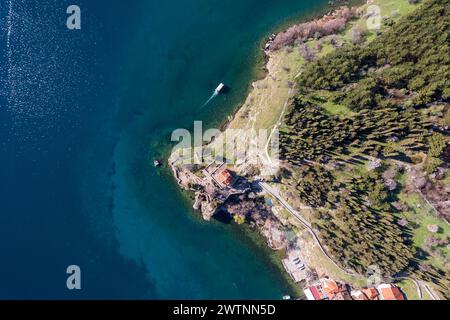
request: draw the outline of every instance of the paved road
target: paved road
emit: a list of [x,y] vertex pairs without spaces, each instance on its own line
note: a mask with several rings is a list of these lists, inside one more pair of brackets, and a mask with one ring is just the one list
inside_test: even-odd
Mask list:
[[433,300],[440,300],[439,296],[437,296],[434,292],[428,285],[428,284],[422,281],[418,281],[421,287],[423,287],[427,293],[431,296]]
[[[394,280],[406,280],[411,281],[415,284],[418,296],[418,300],[422,300],[423,299],[422,288],[419,282],[419,281],[414,278],[409,277],[405,275],[406,276],[402,276],[394,277]],[[408,299],[410,298],[408,297],[407,297]]]
[[353,276],[357,275],[356,273],[350,272],[344,269],[338,265],[326,251],[320,241],[317,235],[309,222],[297,211],[281,196],[277,190],[273,188],[265,182],[258,181],[258,185],[264,190],[268,193],[275,197],[283,206],[285,208],[307,229],[310,233],[315,241],[322,252],[329,260],[334,265],[343,272],[348,275]]
[[413,278],[408,278],[415,284],[417,291],[419,300],[422,300],[423,298],[422,290],[420,284],[417,280]]

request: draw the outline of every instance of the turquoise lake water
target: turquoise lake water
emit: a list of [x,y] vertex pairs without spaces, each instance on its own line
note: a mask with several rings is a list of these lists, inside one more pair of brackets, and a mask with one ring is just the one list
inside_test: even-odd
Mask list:
[[[268,262],[268,256],[234,226],[203,222],[191,208],[192,204],[179,190],[168,169],[153,169],[152,159],[165,157],[170,149],[170,133],[177,128],[192,128],[194,120],[204,120],[206,126],[217,126],[243,101],[252,79],[260,41],[278,26],[324,8],[327,1],[287,0],[217,0],[127,1],[85,0],[77,2],[82,12],[82,30],[68,31],[65,27],[67,1],[1,0],[2,46],[0,59],[2,84],[0,118],[1,150],[0,279],[0,298],[123,298],[146,299],[186,298],[197,299],[278,299],[291,292],[283,274]],[[82,271],[82,291],[70,291],[65,288],[66,266],[78,264]],[[201,106],[220,81],[229,84],[231,91],[200,110]]]

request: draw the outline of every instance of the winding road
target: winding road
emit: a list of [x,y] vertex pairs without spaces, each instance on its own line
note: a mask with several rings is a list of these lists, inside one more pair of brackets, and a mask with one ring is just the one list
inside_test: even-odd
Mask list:
[[424,288],[427,293],[431,296],[433,300],[440,300],[439,296],[435,294],[435,293],[428,285],[428,284],[422,281],[418,281],[419,285]]
[[279,191],[273,188],[265,182],[259,181],[257,182],[259,187],[277,199],[282,205],[286,209],[308,230],[317,244],[319,248],[322,252],[328,259],[328,260],[340,270],[346,274],[350,276],[356,276],[357,274],[344,269],[336,263],[326,251],[322,244],[321,244],[319,239],[317,235],[309,222],[284,199],[279,193]]
[[[261,181],[257,181],[258,186],[263,190],[277,199],[285,209],[287,209],[310,233],[317,244],[321,251],[327,258],[330,262],[347,275],[352,276],[357,276],[356,272],[351,272],[339,266],[326,251],[319,239],[317,235],[309,222],[297,211],[280,195],[278,190],[272,187],[268,184]],[[441,300],[426,283],[410,277],[404,276],[396,279],[403,279],[412,281],[416,287],[419,300],[423,299],[422,287],[434,300]]]

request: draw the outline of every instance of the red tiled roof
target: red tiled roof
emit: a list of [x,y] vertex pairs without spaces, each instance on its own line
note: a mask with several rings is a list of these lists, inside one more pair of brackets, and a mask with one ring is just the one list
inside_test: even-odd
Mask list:
[[233,176],[232,175],[228,169],[224,169],[217,174],[217,178],[219,182],[225,185],[229,185],[231,184],[233,180]]
[[378,290],[379,290],[381,295],[384,300],[405,300],[404,296],[403,295],[400,290],[396,286],[389,284],[387,285],[382,285],[378,286]]
[[362,292],[366,295],[369,300],[376,300],[379,294],[377,290],[374,288],[366,288],[368,289],[363,289]]
[[340,292],[341,291],[338,285],[334,280],[330,279],[322,279],[322,285],[323,289],[327,294],[331,296]]
[[317,287],[313,286],[314,287],[309,287],[309,289],[313,296],[315,300],[322,300],[323,298],[322,294],[319,291]]

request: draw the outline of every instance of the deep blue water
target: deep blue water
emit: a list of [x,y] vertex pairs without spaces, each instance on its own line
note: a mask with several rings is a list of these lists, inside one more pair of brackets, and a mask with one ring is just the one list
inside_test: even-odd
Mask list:
[[[132,298],[136,299],[195,298],[224,298],[277,299],[290,291],[284,276],[268,261],[268,257],[234,227],[216,222],[204,223],[191,208],[192,203],[179,191],[167,169],[155,170],[150,162],[153,158],[166,156],[170,146],[170,132],[176,128],[190,128],[195,120],[203,120],[210,125],[217,125],[243,100],[252,77],[252,72],[261,39],[282,23],[323,7],[326,1],[310,0],[173,0],[165,1],[143,0],[123,1],[101,0],[0,0],[1,37],[0,80],[0,298]],[[70,31],[65,28],[67,6],[74,3],[82,8],[82,30]],[[66,290],[66,266],[78,264],[82,272],[82,291]],[[232,90],[199,112],[200,107],[220,81],[231,84]]]

